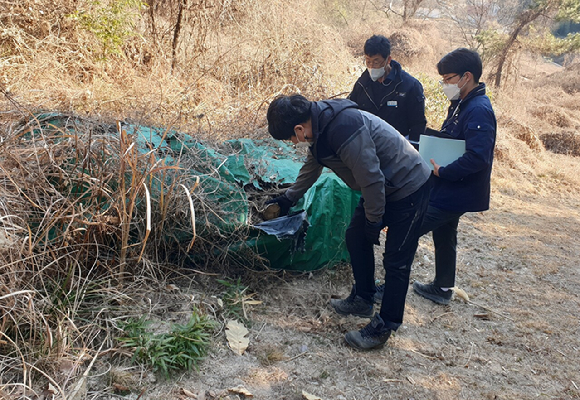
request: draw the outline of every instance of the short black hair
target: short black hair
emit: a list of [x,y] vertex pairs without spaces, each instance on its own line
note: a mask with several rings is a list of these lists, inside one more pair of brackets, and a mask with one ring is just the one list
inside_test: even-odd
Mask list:
[[307,122],[311,117],[311,102],[303,96],[298,94],[287,96],[279,96],[274,99],[270,105],[267,112],[268,130],[272,137],[279,140],[289,140],[294,134],[294,127],[299,124]]
[[379,54],[385,59],[389,57],[391,53],[391,45],[389,40],[385,36],[379,35],[374,35],[365,42],[364,51],[365,55],[369,56],[373,56]]
[[482,62],[479,54],[475,51],[465,48],[459,48],[444,56],[437,64],[438,73],[441,75],[454,73],[462,75],[466,72],[471,72],[476,83],[478,82],[482,74]]

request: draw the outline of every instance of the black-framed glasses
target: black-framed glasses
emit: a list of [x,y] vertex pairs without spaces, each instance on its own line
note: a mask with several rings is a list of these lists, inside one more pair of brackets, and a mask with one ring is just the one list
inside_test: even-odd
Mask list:
[[439,83],[441,85],[448,84],[450,80],[457,76],[460,76],[457,73],[453,75],[443,79],[444,80],[440,80]]
[[365,60],[364,60],[366,68],[371,68],[375,69],[378,68],[382,68],[386,66],[387,59],[380,60],[367,58],[365,56]]

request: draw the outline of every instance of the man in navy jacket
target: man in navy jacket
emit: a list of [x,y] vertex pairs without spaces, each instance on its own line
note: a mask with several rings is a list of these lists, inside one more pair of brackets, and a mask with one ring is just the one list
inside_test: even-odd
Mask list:
[[478,83],[482,73],[482,62],[477,52],[463,48],[455,50],[443,57],[437,65],[438,71],[442,78],[441,84],[445,93],[451,102],[447,117],[442,126],[441,132],[451,138],[465,140],[466,152],[453,163],[441,167],[432,160],[434,181],[428,209],[421,228],[421,235],[432,231],[435,250],[435,277],[432,283],[426,284],[415,282],[413,288],[416,293],[439,304],[448,304],[452,296],[452,289],[455,285],[457,230],[459,219],[465,212],[478,212],[488,210],[490,199],[490,183],[497,127],[496,118],[484,83]]
[[360,109],[367,111],[383,119],[409,140],[417,148],[419,136],[424,133],[426,125],[425,110],[425,102],[423,88],[420,82],[402,69],[401,65],[391,58],[391,46],[389,40],[381,35],[373,35],[364,44],[365,61],[367,68],[356,82],[348,98],[357,103]]
[[[358,109],[356,103],[349,100],[334,100],[311,102],[299,95],[277,97],[270,105],[267,114],[269,132],[276,139],[308,144],[310,150],[295,183],[282,195],[269,201],[278,204],[283,215],[300,199],[319,177],[324,166],[330,168],[351,188],[361,192],[361,198],[346,232],[346,243],[350,256],[355,283],[349,296],[345,299],[331,299],[331,305],[340,314],[372,318],[371,322],[361,330],[348,332],[345,337],[347,343],[358,349],[367,350],[382,346],[402,323],[411,267],[418,242],[418,233],[428,202],[430,187],[430,168],[410,143],[386,122],[372,114]],[[373,245],[378,245],[380,232],[386,225],[388,228],[383,261],[386,288],[380,312],[374,315],[375,265]]]

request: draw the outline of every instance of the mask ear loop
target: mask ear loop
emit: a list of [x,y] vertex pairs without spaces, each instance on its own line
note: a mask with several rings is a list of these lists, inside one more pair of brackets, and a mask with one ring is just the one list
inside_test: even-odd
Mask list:
[[[463,78],[467,72],[467,71],[463,73],[460,79],[457,83],[458,84]],[[465,85],[467,83],[463,83],[465,84],[461,87],[457,86],[460,88],[458,89],[462,89]]]

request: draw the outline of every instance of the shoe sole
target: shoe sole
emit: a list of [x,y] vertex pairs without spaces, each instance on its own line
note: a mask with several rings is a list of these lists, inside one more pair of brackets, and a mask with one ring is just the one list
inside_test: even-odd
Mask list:
[[374,315],[374,308],[371,309],[370,313],[366,314],[358,313],[353,313],[345,312],[340,310],[334,305],[332,301],[331,300],[331,305],[335,311],[337,313],[344,316],[348,316],[350,315],[359,317],[364,318],[372,318]]
[[345,335],[345,340],[347,343],[347,344],[356,349],[360,351],[366,351],[377,350],[382,348],[385,346],[386,342],[373,347],[368,348],[364,348],[359,346],[354,342],[350,339],[348,335]]
[[436,303],[442,305],[447,305],[449,304],[451,299],[445,299],[432,295],[429,293],[423,292],[419,289],[417,289],[414,285],[413,287],[414,291],[419,295]]

